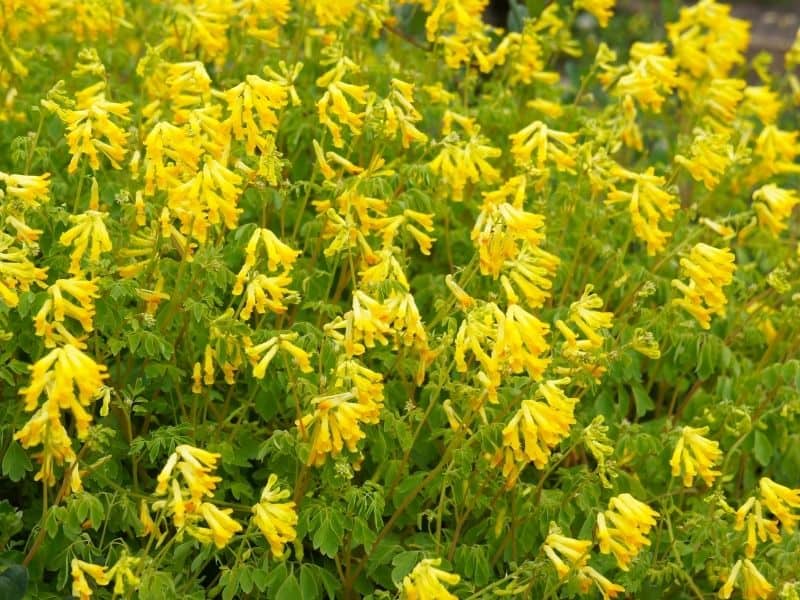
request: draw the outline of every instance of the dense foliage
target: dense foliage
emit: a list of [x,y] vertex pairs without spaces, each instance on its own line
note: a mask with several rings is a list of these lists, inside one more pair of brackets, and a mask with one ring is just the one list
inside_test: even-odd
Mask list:
[[798,132],[800,37],[782,58],[748,54],[749,25],[712,0],[681,8],[662,2],[665,27],[615,11],[614,0],[512,3],[506,29],[485,24],[483,0],[0,0],[0,594],[4,598],[304,598],[712,598],[797,598],[800,593],[800,252]]

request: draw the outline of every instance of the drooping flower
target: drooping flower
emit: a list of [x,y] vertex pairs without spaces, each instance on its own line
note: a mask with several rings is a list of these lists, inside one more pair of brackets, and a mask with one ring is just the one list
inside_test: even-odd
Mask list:
[[672,299],[673,303],[690,313],[700,324],[703,329],[709,329],[711,315],[716,314],[724,316],[727,299],[722,288],[732,282],[736,268],[734,255],[728,248],[721,249],[699,242],[692,249],[688,257],[684,257],[680,261],[682,271],[690,278],[688,285],[677,279],[672,279],[672,285],[684,294],[683,298]]
[[788,227],[787,222],[791,216],[795,206],[800,203],[800,198],[796,191],[781,188],[774,184],[767,184],[754,191],[753,196],[754,202],[753,206],[758,216],[759,223],[775,236],[777,236]]
[[448,572],[438,568],[441,563],[441,559],[424,559],[414,567],[410,574],[403,579],[400,588],[400,596],[402,600],[457,600],[457,597],[446,589],[445,585],[456,585],[460,580],[459,575]]
[[503,462],[502,470],[508,488],[513,487],[521,471],[528,462],[532,462],[537,469],[542,469],[546,466],[553,448],[569,435],[570,429],[575,422],[574,409],[579,399],[566,396],[561,387],[571,382],[568,378],[543,382],[539,385],[533,398],[523,401],[521,406],[502,431],[502,450],[495,459],[496,464]]
[[635,558],[644,546],[650,546],[650,541],[647,536],[659,515],[646,504],[636,499],[630,494],[624,493],[610,499],[608,510],[597,514],[597,534],[600,551],[604,554],[612,553],[615,557],[620,568],[625,571],[629,570],[631,561]]
[[670,461],[673,476],[678,476],[683,472],[683,483],[685,487],[691,487],[694,477],[699,475],[709,487],[720,472],[713,469],[714,464],[718,462],[722,455],[718,442],[702,437],[710,431],[708,427],[695,428],[684,426],[679,439]]
[[277,486],[278,479],[276,474],[271,474],[266,485],[262,491],[259,502],[252,507],[253,521],[259,528],[268,541],[273,557],[278,558],[283,556],[286,544],[292,542],[296,537],[296,527],[298,518],[293,501],[283,501],[290,497],[290,491]]

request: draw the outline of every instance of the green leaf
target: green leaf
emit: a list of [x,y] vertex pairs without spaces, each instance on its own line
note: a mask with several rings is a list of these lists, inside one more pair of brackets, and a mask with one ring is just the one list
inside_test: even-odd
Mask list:
[[302,565],[300,571],[300,578],[301,596],[303,600],[315,600],[320,597],[320,589],[312,570],[305,565]]
[[12,440],[8,447],[2,461],[2,471],[4,476],[6,476],[14,482],[17,482],[25,478],[26,472],[33,470],[33,465],[25,452],[21,446],[16,440]]
[[302,591],[294,574],[290,574],[284,581],[280,587],[275,597],[275,600],[296,600],[303,598]]
[[392,560],[393,569],[391,575],[395,584],[399,584],[405,576],[409,574],[414,567],[419,561],[422,556],[421,552],[417,551],[405,551],[396,555]]
[[27,570],[24,566],[18,565],[13,565],[4,570],[0,575],[0,599],[5,600],[21,599],[25,594],[28,582],[28,575]]
[[321,552],[325,555],[331,558],[335,556],[341,544],[344,532],[344,520],[341,514],[332,509],[320,510],[312,519],[312,527],[316,526],[312,539],[313,547]]
[[774,450],[767,436],[760,431],[756,431],[754,441],[754,454],[756,459],[761,466],[767,466],[771,461],[774,451]]
[[655,406],[653,401],[642,386],[637,384],[632,387],[636,409],[636,414],[637,418],[645,415],[648,411],[653,410]]

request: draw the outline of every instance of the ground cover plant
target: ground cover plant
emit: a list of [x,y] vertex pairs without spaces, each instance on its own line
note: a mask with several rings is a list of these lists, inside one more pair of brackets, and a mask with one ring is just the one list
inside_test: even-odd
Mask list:
[[748,25],[714,0],[683,6],[662,2],[664,26],[616,10],[614,0],[513,3],[504,29],[483,22],[486,0],[85,0],[0,0],[0,598],[406,598],[797,598],[800,593],[800,286],[798,125],[800,36],[782,57],[748,53]]

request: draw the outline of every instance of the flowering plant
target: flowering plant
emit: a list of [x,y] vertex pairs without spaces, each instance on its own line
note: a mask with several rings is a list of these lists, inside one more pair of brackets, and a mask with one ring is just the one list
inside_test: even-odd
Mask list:
[[714,0],[674,10],[658,28],[616,11],[614,0],[513,3],[505,29],[483,22],[487,0],[0,0],[0,454],[0,588],[12,598],[141,598],[297,598],[690,597],[797,598],[800,506],[800,246],[798,240],[800,34],[775,69],[767,55],[748,56],[749,24]]

